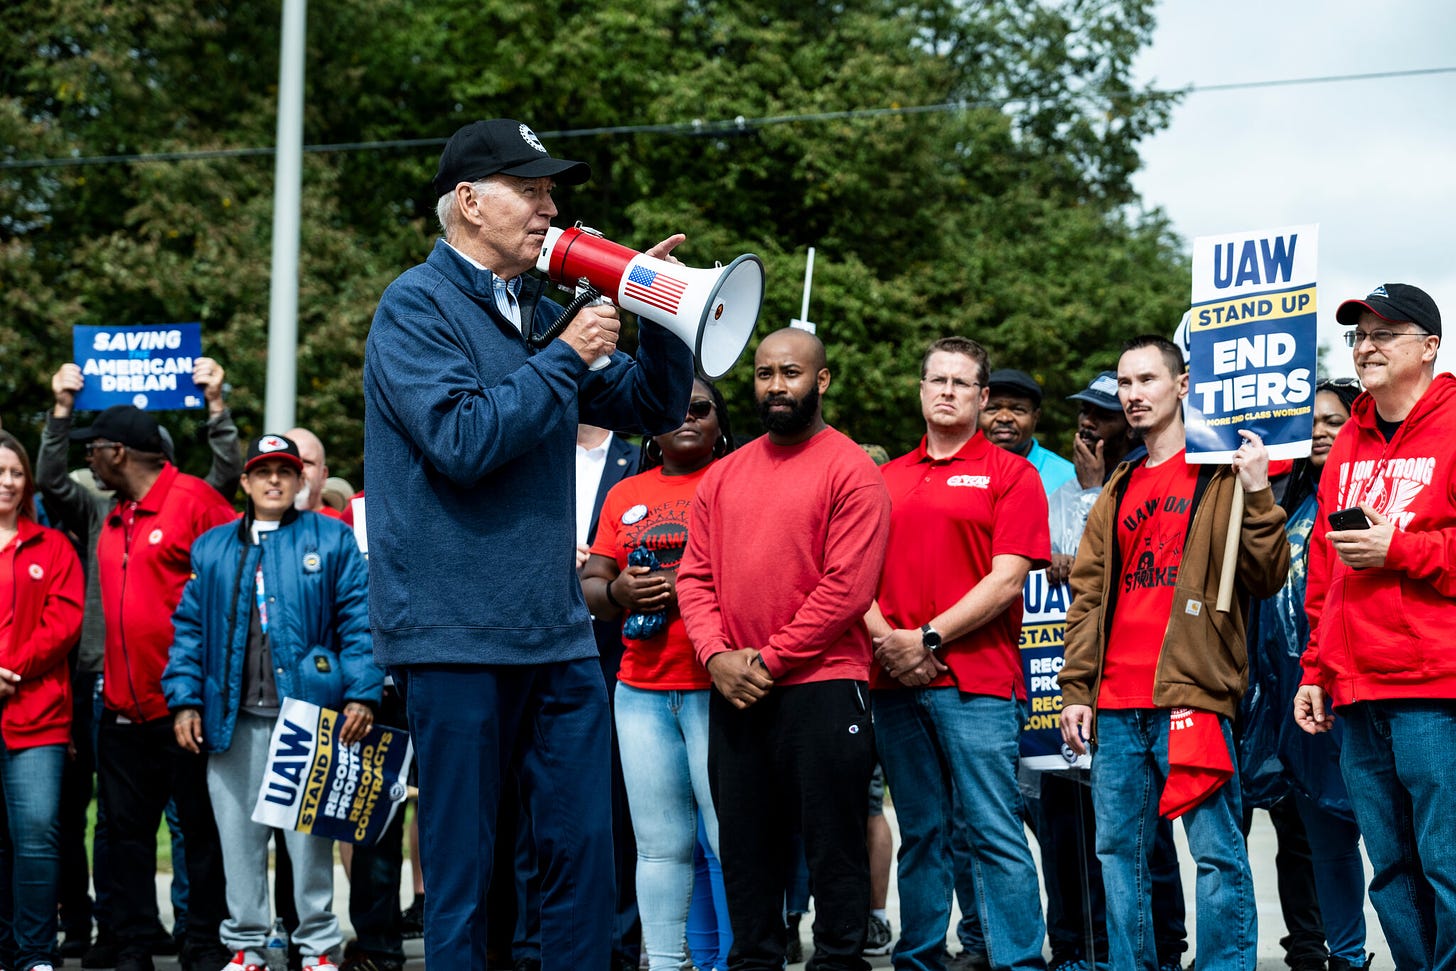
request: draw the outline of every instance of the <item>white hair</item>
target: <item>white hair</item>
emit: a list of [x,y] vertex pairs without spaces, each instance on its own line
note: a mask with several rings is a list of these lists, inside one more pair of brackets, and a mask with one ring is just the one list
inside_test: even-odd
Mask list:
[[[442,232],[448,242],[459,227],[460,219],[460,210],[456,202],[455,190],[453,188],[448,193],[441,195],[437,201],[436,214]],[[492,186],[499,184],[499,180],[493,175],[476,181],[471,185],[472,191],[479,195],[487,195]]]

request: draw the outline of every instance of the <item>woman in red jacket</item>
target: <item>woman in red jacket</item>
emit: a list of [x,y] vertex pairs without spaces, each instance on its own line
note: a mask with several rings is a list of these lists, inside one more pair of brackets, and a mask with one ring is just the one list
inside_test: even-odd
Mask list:
[[62,771],[69,741],[72,706],[67,654],[80,636],[84,583],[78,558],[68,540],[58,531],[40,526],[34,519],[34,481],[28,456],[14,436],[0,431],[0,742],[0,807],[9,836],[9,848],[0,847],[0,928],[3,966],[21,971],[54,971],[59,873],[59,808]]

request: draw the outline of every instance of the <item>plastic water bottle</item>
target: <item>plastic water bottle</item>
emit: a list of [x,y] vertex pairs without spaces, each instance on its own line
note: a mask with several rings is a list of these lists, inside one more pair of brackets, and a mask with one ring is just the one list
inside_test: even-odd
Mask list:
[[265,940],[264,949],[264,958],[267,971],[287,971],[288,965],[289,936],[281,918],[276,918]]

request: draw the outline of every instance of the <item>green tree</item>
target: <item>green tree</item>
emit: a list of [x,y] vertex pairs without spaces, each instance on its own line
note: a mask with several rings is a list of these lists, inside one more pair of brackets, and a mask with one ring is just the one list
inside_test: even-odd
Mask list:
[[[960,332],[986,343],[996,364],[1023,367],[1045,382],[1050,444],[1066,449],[1072,412],[1060,400],[1111,361],[1117,340],[1141,331],[1169,332],[1187,301],[1186,260],[1161,215],[1141,211],[1130,184],[1140,140],[1165,122],[1170,99],[1133,86],[1129,64],[1152,30],[1150,1],[1001,0],[980,4],[849,2],[620,3],[316,0],[309,7],[304,141],[317,146],[379,141],[383,147],[306,154],[299,281],[298,416],[328,443],[333,469],[359,482],[362,346],[378,295],[396,274],[424,258],[437,232],[428,185],[443,139],[462,123],[496,114],[522,118],[543,135],[552,151],[591,162],[593,182],[558,194],[563,226],[579,219],[630,245],[645,246],[676,230],[690,235],[680,257],[698,267],[751,250],[764,258],[769,280],[759,336],[798,315],[805,248],[818,250],[811,309],[836,374],[826,413],[855,438],[905,449],[922,428],[914,396],[920,350],[933,337]],[[229,368],[233,408],[246,435],[261,430],[271,237],[273,156],[263,153],[63,167],[18,165],[29,160],[269,147],[274,139],[280,3],[36,0],[0,11],[0,354],[4,418],[23,429],[48,405],[48,374],[69,355],[71,325],[201,320],[206,350]],[[747,367],[724,380],[740,429],[755,429]],[[192,416],[167,416],[182,429],[183,466],[206,462],[185,433]],[[580,134],[587,130],[631,126],[630,133]]]

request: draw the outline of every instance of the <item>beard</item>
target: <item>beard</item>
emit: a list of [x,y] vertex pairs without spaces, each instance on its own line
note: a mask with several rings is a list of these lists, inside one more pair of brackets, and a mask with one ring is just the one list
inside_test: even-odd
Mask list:
[[[761,423],[768,432],[783,435],[793,435],[807,430],[813,423],[818,412],[820,397],[816,383],[809,390],[802,399],[795,400],[787,394],[774,395],[760,400],[758,404]],[[769,409],[770,403],[777,403],[787,401],[792,405],[788,412],[776,412]]]

